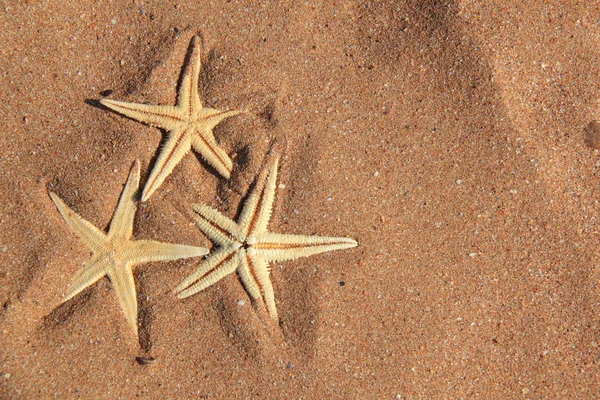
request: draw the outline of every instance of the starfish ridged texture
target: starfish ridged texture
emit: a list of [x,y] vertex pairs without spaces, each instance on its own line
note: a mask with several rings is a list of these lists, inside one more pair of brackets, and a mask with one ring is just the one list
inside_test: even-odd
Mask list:
[[270,317],[277,322],[278,318],[273,289],[269,275],[269,263],[295,259],[329,251],[351,248],[357,246],[357,241],[344,237],[309,236],[274,233],[267,230],[275,195],[278,162],[276,158],[266,180],[261,186],[257,184],[244,205],[237,223],[207,205],[193,205],[195,220],[200,230],[220,248],[203,261],[199,268],[183,280],[175,289],[179,298],[188,297],[212,285],[236,270],[250,297],[255,301],[262,299],[266,305]]
[[192,52],[187,66],[182,78],[176,106],[166,106],[130,103],[106,99],[99,100],[101,104],[113,110],[130,118],[165,130],[168,134],[166,142],[161,150],[144,188],[141,200],[145,202],[170,174],[183,157],[192,147],[197,152],[220,174],[228,179],[231,173],[233,164],[226,152],[220,148],[215,140],[212,129],[225,118],[239,114],[239,110],[224,111],[203,107],[198,91],[198,83],[201,66],[200,53],[200,40],[195,36],[192,40]]
[[132,270],[133,265],[153,261],[164,261],[201,256],[208,253],[207,248],[184,245],[166,243],[150,240],[143,240],[131,241],[136,204],[135,204],[139,182],[140,168],[139,161],[136,160],[131,170],[110,224],[108,234],[104,233],[71,209],[54,193],[49,193],[57,208],[67,223],[70,229],[85,243],[92,253],[92,257],[74,276],[62,303],[70,299],[107,274],[116,292],[120,304],[125,314],[127,320],[137,336],[137,302],[135,285]]

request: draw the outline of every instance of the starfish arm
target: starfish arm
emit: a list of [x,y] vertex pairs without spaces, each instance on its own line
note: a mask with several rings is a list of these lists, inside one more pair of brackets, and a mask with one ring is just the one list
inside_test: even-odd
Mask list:
[[133,264],[155,261],[166,261],[202,256],[208,253],[208,248],[177,244],[166,243],[150,240],[129,241],[123,251],[123,258]]
[[145,104],[123,102],[109,99],[102,99],[99,103],[118,113],[140,122],[169,131],[174,129],[181,124],[184,119],[181,111],[178,107],[170,106],[151,105]]
[[225,111],[209,108],[205,108],[201,110],[201,118],[203,121],[203,123],[207,128],[210,131],[226,118],[234,116],[243,112],[240,110],[225,110]]
[[250,254],[252,256],[256,255],[262,257],[267,262],[276,262],[290,260],[330,251],[339,250],[355,247],[359,244],[355,240],[344,237],[334,237],[314,236],[294,235],[265,232],[252,243]]
[[107,273],[117,295],[120,304],[127,320],[136,335],[138,334],[137,319],[138,310],[135,283],[131,267],[128,263],[124,262],[118,264]]
[[79,238],[83,240],[87,247],[94,253],[101,252],[108,240],[107,236],[101,231],[70,208],[53,192],[49,192],[50,196],[69,227]]
[[221,175],[227,179],[229,179],[233,168],[233,164],[230,158],[227,154],[216,142],[211,131],[198,131],[192,135],[191,142],[193,149],[201,155],[206,162],[210,165]]
[[209,257],[193,272],[180,283],[173,291],[179,294],[176,296],[181,299],[192,295],[205,289],[236,270],[239,260],[237,256],[235,247],[231,247],[221,249],[214,253]]
[[267,262],[260,257],[256,256],[252,257],[246,253],[240,256],[241,260],[239,271],[239,275],[246,289],[253,299],[262,298],[266,306],[271,319],[278,322],[278,315],[276,307],[273,288],[269,274],[270,269]]
[[195,115],[202,109],[202,105],[198,91],[199,81],[199,77],[201,70],[200,40],[198,37],[194,36],[191,43],[192,51],[181,82],[178,95],[178,107],[185,111],[190,118]]
[[147,201],[154,192],[164,181],[170,174],[183,157],[191,149],[190,136],[186,130],[181,130],[177,129],[172,131],[169,135],[169,137],[164,146],[161,150],[144,188],[142,196],[142,201]]
[[254,229],[257,219],[259,211],[262,198],[262,191],[258,192],[256,185],[254,189],[245,202],[239,217],[238,227],[239,227],[240,234],[243,238],[247,238]]
[[276,159],[272,169],[265,180],[265,170],[262,171],[252,192],[247,199],[242,210],[239,220],[240,232],[247,238],[258,235],[266,230],[266,227],[270,218],[274,196],[274,187],[276,179],[278,158]]
[[271,216],[275,195],[278,165],[278,157],[276,157],[270,171],[265,185],[262,192],[262,198],[260,207],[254,230],[252,232],[253,235],[259,235],[267,230],[267,226]]
[[64,303],[78,294],[82,291],[96,282],[106,274],[111,265],[111,261],[108,257],[105,256],[101,257],[94,257],[79,270],[77,272],[73,278],[62,301]]
[[194,212],[193,216],[199,229],[214,242],[218,244],[222,247],[227,247],[239,237],[239,229],[236,223],[216,210],[206,205],[194,204],[192,208]]
[[129,239],[132,235],[135,212],[136,212],[136,194],[139,185],[140,169],[140,163],[136,159],[130,171],[130,172],[116,209],[113,215],[108,235],[109,239],[116,238],[120,238]]
[[238,269],[238,274],[246,290],[250,296],[255,300],[261,297],[261,288],[253,270],[253,264],[245,250],[239,250],[244,253],[239,255],[240,263]]

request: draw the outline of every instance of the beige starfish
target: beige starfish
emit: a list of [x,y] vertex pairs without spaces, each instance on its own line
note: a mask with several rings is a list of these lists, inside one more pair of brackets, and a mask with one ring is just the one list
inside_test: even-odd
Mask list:
[[136,193],[139,185],[140,165],[137,159],[132,168],[111,222],[108,234],[104,233],[72,210],[54,193],[49,193],[56,206],[72,231],[85,243],[92,253],[91,259],[74,276],[65,296],[63,302],[67,301],[106,275],[111,281],[127,319],[137,336],[137,305],[136,292],[132,268],[136,264],[153,261],[163,261],[200,256],[209,253],[206,248],[144,240],[131,241],[136,204]]
[[219,147],[215,140],[212,129],[225,118],[239,114],[240,110],[224,111],[203,107],[198,91],[198,83],[201,63],[199,38],[195,36],[192,40],[192,54],[182,79],[178,94],[178,102],[176,106],[165,106],[130,103],[106,99],[99,100],[101,104],[113,110],[130,118],[168,131],[168,138],[158,157],[142,193],[142,201],[146,201],[162,183],[184,156],[192,147],[220,174],[228,179],[232,170],[232,162],[226,152]]
[[246,201],[237,223],[206,205],[194,205],[195,218],[199,229],[221,248],[213,253],[201,264],[199,268],[183,280],[175,289],[179,298],[188,297],[210,286],[236,270],[243,284],[253,300],[263,299],[270,316],[274,321],[278,321],[273,289],[269,276],[269,263],[295,259],[329,251],[344,249],[357,246],[357,242],[351,238],[339,237],[309,236],[273,233],[267,230],[275,195],[278,161],[277,157],[265,182],[260,189],[258,184]]

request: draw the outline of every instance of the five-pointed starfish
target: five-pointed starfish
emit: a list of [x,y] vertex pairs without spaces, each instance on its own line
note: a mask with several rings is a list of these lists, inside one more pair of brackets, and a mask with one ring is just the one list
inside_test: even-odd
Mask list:
[[64,303],[107,274],[115,290],[122,308],[129,323],[137,336],[137,305],[136,292],[132,268],[135,264],[153,261],[163,261],[200,256],[209,253],[206,248],[185,245],[164,243],[150,240],[131,241],[136,204],[136,193],[138,189],[140,170],[139,161],[136,160],[132,168],[111,222],[108,234],[104,233],[72,210],[54,193],[49,193],[56,206],[72,231],[85,243],[92,253],[92,257],[74,276],[63,300]]
[[275,195],[275,188],[277,175],[278,159],[276,159],[262,187],[256,186],[244,205],[237,223],[206,205],[194,205],[195,218],[199,229],[221,248],[204,260],[197,270],[184,279],[175,289],[180,299],[194,294],[210,286],[236,270],[244,286],[254,301],[263,298],[271,319],[278,321],[273,289],[269,276],[269,263],[295,259],[329,251],[349,248],[357,246],[357,242],[351,238],[339,237],[309,236],[273,233],[266,230],[270,218]]
[[129,103],[107,99],[103,99],[99,102],[109,108],[132,119],[166,130],[168,134],[168,138],[158,157],[142,193],[142,201],[146,201],[162,183],[184,156],[192,147],[220,174],[228,179],[232,170],[232,162],[226,152],[219,147],[215,140],[212,129],[225,118],[239,114],[240,110],[224,111],[203,107],[198,91],[198,82],[201,64],[199,39],[195,36],[192,40],[192,51],[188,65],[182,78],[178,94],[178,104],[174,106],[165,106]]

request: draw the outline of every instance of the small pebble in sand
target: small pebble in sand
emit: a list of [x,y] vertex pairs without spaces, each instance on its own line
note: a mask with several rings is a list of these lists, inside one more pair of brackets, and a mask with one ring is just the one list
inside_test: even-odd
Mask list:
[[245,301],[243,300],[239,300],[237,303],[237,305],[241,306],[245,305]]
[[584,129],[584,141],[586,145],[594,149],[600,149],[600,121],[594,120],[587,125]]
[[141,365],[147,365],[154,364],[156,361],[157,360],[153,357],[136,357],[136,361]]

